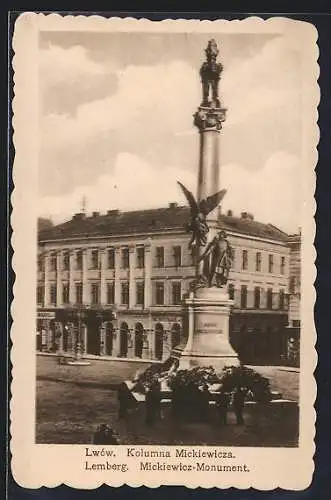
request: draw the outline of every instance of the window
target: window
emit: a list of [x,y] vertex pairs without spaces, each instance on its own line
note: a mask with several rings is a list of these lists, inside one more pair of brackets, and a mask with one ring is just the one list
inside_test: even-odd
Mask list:
[[96,283],[92,283],[91,286],[91,303],[92,305],[96,305],[99,304],[99,285]]
[[285,307],[285,294],[283,289],[280,289],[279,294],[279,309],[284,309]]
[[260,287],[255,287],[254,292],[254,307],[255,309],[259,309],[260,307],[261,296],[261,292]]
[[273,273],[273,263],[274,265],[273,259],[273,255],[269,255],[268,258],[268,271],[269,273]]
[[164,305],[164,283],[162,282],[156,282],[155,285],[155,301],[156,305]]
[[76,252],[76,269],[78,270],[82,270],[83,264],[83,252],[80,250]]
[[52,305],[56,305],[57,303],[57,291],[56,286],[55,284],[51,284],[50,287],[50,302]]
[[114,269],[115,267],[115,249],[113,248],[109,248],[107,252],[107,263],[108,269]]
[[56,271],[57,269],[57,255],[55,254],[51,254],[50,263],[50,270],[52,271]]
[[247,307],[247,287],[246,285],[242,285],[241,288],[241,307],[242,309],[246,309]]
[[280,268],[280,274],[283,275],[285,274],[285,257],[281,257]]
[[292,294],[296,293],[297,280],[295,275],[290,277],[289,286],[289,292]]
[[232,248],[232,268],[235,268],[236,256],[236,252],[234,248]]
[[177,305],[181,303],[181,282],[176,282],[172,283],[172,304]]
[[38,285],[37,288],[37,304],[39,305],[43,305],[44,299],[44,286],[42,285]]
[[300,326],[300,320],[292,320],[292,327],[297,328],[301,327]]
[[174,265],[176,267],[180,267],[181,265],[181,246],[178,245],[173,247]]
[[136,251],[137,253],[137,268],[139,268],[141,269],[145,267],[145,250],[143,246],[139,246]]
[[91,253],[91,269],[98,269],[99,265],[99,254],[98,250],[92,250]]
[[37,260],[38,270],[39,272],[44,271],[44,260],[42,256],[38,256],[38,262]]
[[63,270],[69,270],[70,258],[70,256],[68,251],[67,251],[63,253]]
[[260,272],[261,270],[261,252],[257,252],[256,255],[256,271]]
[[67,283],[62,285],[62,303],[64,304],[68,304],[69,302],[69,286]]
[[156,267],[160,268],[164,267],[164,247],[156,247]]
[[121,260],[121,267],[125,269],[129,268],[129,250],[128,248],[124,248],[122,249]]
[[115,289],[114,282],[108,282],[107,285],[107,304],[114,304],[115,300]]
[[229,298],[232,300],[234,300],[235,291],[234,284],[229,284],[228,286],[228,290]]
[[144,304],[144,282],[137,282],[136,285],[136,304],[139,305],[143,306]]
[[248,252],[247,250],[243,250],[242,255],[242,268],[243,270],[247,270],[248,266]]
[[121,304],[124,305],[128,305],[129,303],[129,283],[127,282],[122,282],[121,285]]
[[83,301],[83,290],[82,283],[77,283],[75,284],[76,300],[76,304],[77,304],[81,305]]
[[273,307],[273,292],[272,288],[268,288],[267,291],[267,309],[271,310]]

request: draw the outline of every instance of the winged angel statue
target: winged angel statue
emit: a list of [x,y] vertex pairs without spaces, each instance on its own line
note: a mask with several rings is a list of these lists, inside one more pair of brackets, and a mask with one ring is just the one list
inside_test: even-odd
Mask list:
[[209,230],[206,220],[207,215],[218,206],[226,193],[225,189],[221,190],[199,202],[196,201],[193,195],[181,182],[177,181],[181,188],[189,204],[191,213],[191,221],[187,228],[193,234],[189,243],[189,248],[202,246],[206,245],[207,241],[207,234]]
[[[233,257],[233,251],[224,231],[219,231],[206,247],[200,256],[197,254],[198,259],[197,262],[202,262],[202,275],[198,279],[194,286],[205,286],[210,287],[214,285],[214,279],[217,287],[223,286],[227,281]],[[187,227],[188,231],[192,232],[192,236],[189,244],[189,248],[196,247],[196,248],[203,247],[207,244],[207,235],[209,228],[206,219],[207,215],[220,203],[226,193],[225,189],[221,190],[199,202],[196,201],[193,195],[182,183],[178,182],[189,204],[191,212],[191,220]]]

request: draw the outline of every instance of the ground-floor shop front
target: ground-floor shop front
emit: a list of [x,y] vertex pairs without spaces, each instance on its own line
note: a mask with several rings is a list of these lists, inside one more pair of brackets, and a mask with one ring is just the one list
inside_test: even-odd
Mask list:
[[276,312],[274,314],[259,312],[245,312],[233,312],[230,318],[230,340],[240,359],[245,364],[268,365],[279,365],[290,364],[289,347],[291,340],[291,333],[287,327],[287,314]]
[[[150,311],[132,312],[126,311],[114,313],[110,311],[87,310],[78,312],[74,310],[61,309],[43,310],[38,311],[37,320],[37,350],[43,352],[65,353],[74,354],[78,340],[81,345],[82,354],[128,358],[164,360],[170,355],[171,351],[181,340],[183,331],[181,315],[162,312],[154,313]],[[294,334],[292,329],[287,328],[287,314],[268,314],[248,312],[244,313],[233,311],[230,317],[230,340],[240,359],[245,364],[260,364],[270,365],[298,363],[298,350],[294,361],[293,354],[293,338],[298,346],[299,330]]]
[[79,338],[83,354],[129,358],[162,360],[167,358],[174,347],[180,342],[182,329],[181,324],[181,318],[176,315],[155,315],[145,312],[138,314],[124,314],[116,313],[116,318],[112,312],[94,311],[87,310],[80,313],[78,318],[76,312],[63,309],[55,310],[39,310],[37,317],[37,351],[74,353]]

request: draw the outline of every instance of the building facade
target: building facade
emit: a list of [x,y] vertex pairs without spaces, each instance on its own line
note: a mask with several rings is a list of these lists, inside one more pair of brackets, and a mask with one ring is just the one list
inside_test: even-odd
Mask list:
[[[188,247],[189,237],[184,228],[189,219],[189,208],[170,204],[168,208],[130,212],[109,211],[104,215],[95,212],[89,217],[82,213],[76,215],[69,221],[39,232],[38,240],[37,301],[37,350],[73,352],[77,338],[77,330],[81,334],[84,353],[94,355],[166,360],[174,346],[179,343],[182,333],[182,299],[188,292],[195,273],[193,258]],[[287,355],[288,335],[288,298],[290,274],[290,247],[287,235],[272,225],[259,223],[247,212],[236,218],[230,211],[226,214],[219,214],[219,227],[225,230],[236,255],[227,286],[230,297],[234,302],[230,320],[230,340],[244,363],[277,363]]]

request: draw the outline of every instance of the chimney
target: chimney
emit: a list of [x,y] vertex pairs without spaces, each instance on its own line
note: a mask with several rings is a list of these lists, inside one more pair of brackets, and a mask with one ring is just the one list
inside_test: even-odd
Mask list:
[[177,202],[171,202],[170,204],[169,202],[169,207],[170,209],[177,208],[178,204]]
[[254,220],[254,218],[253,214],[252,214],[248,212],[242,212],[241,214],[241,218],[244,219],[250,220]]
[[85,213],[81,212],[79,213],[77,213],[73,215],[72,220],[81,220],[85,218]]
[[233,215],[233,211],[232,210],[228,210],[227,212],[227,216],[232,217]]

